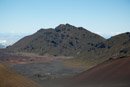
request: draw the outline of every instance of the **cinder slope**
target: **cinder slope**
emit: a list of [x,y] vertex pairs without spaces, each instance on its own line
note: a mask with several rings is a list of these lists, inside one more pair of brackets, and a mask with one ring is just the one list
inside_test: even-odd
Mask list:
[[76,76],[72,79],[70,80],[73,81],[69,87],[88,87],[86,86],[91,87],[130,87],[130,66],[129,68],[130,64],[130,57],[126,57],[124,58],[112,59],[102,63],[82,73]]
[[10,69],[5,65],[0,63],[0,87],[39,87],[36,83],[20,75],[19,75]]

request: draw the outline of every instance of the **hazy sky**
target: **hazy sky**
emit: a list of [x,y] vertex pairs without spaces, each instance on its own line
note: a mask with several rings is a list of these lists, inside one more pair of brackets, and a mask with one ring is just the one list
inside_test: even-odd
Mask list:
[[110,36],[118,33],[130,31],[130,0],[0,0],[0,33],[11,33],[18,34],[25,33],[30,34],[35,32],[41,28],[48,28],[52,27],[53,28],[60,24],[68,23],[77,26],[81,26],[93,32],[96,32],[101,34],[102,35]]

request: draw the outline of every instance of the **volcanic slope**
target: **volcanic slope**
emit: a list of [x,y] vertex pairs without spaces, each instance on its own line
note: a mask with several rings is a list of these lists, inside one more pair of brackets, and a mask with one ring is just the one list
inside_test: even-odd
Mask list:
[[[101,52],[105,55],[101,55],[107,58],[113,57],[114,58],[122,56],[130,56],[130,32],[125,32],[127,33],[123,33],[112,37],[104,42],[98,44],[97,47],[99,48],[100,46],[100,50],[101,48],[103,52]],[[105,49],[106,47],[107,49],[108,50]]]
[[130,57],[120,57],[122,58],[112,59],[111,59],[100,64],[80,74],[71,79],[71,83],[70,83],[71,85],[66,87],[88,87],[86,86],[91,87],[130,87],[130,66],[129,68],[130,64]]
[[112,37],[102,42],[98,43],[94,45],[93,46],[93,47],[87,50],[80,53],[76,58],[67,60],[65,61],[67,64],[73,66],[71,65],[75,66],[76,65],[80,66],[82,65],[88,67],[86,68],[90,68],[109,59],[110,58],[115,59],[119,57],[126,56],[130,56],[130,32],[125,32],[127,33],[123,33]]
[[5,64],[0,63],[0,87],[39,87],[37,84],[29,79],[26,78],[16,73],[12,70],[8,68]]
[[61,24],[54,29],[50,28],[48,29],[41,29],[35,33],[29,36],[27,36],[23,38],[13,45],[8,47],[8,50],[11,50],[17,52],[23,52],[34,53],[42,55],[48,54],[56,56],[62,55],[63,56],[72,56],[77,55],[81,53],[81,51],[92,48],[95,44],[99,43],[105,40],[104,38],[100,36],[89,31],[88,30],[81,27],[76,27],[69,24]]

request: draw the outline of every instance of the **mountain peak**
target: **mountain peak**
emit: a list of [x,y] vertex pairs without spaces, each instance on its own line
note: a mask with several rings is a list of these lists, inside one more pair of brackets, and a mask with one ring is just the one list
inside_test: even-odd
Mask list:
[[67,23],[65,24],[60,24],[56,27],[69,27],[67,26],[71,27],[75,27],[72,25]]
[[54,29],[58,30],[71,29],[76,28],[76,27],[67,23],[65,24],[61,24]]
[[100,36],[93,33],[89,32],[85,29],[81,27],[76,27],[72,25],[68,24],[61,24],[54,29],[50,28],[46,29],[41,29],[34,34],[30,36],[24,38],[19,41],[10,47],[10,49],[15,50],[21,52],[28,51],[26,52],[36,53],[42,55],[46,54],[57,55],[70,56],[77,55],[77,52],[81,52],[80,51],[85,49],[88,50],[92,47],[94,46],[86,43],[91,43],[93,44],[98,43],[104,41],[104,38]]

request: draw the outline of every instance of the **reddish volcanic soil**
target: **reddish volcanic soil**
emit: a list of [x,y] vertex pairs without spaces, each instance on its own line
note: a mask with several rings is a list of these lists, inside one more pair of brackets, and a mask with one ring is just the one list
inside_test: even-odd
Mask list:
[[71,79],[71,81],[74,81],[70,84],[72,85],[67,87],[73,87],[71,86],[76,87],[130,87],[130,57],[126,57],[124,58],[112,59],[100,64],[95,67],[88,70]]

